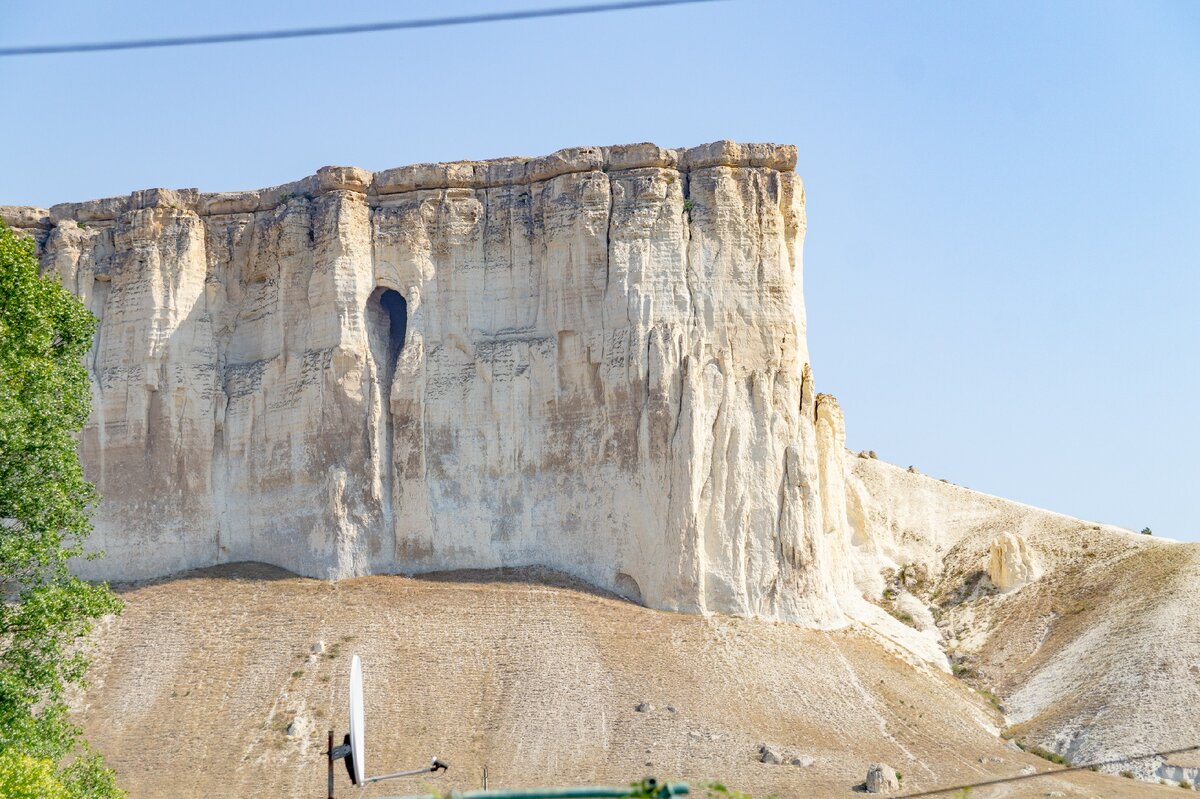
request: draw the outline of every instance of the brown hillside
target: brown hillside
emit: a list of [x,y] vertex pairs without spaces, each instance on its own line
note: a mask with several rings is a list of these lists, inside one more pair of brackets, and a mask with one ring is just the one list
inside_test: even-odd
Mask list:
[[[79,718],[133,797],[323,797],[325,730],[346,728],[343,708],[351,652],[365,660],[369,773],[421,765],[435,753],[452,764],[448,774],[429,782],[436,787],[478,788],[482,765],[489,765],[492,787],[587,782],[624,782],[648,775],[694,780],[716,778],[756,796],[850,796],[871,762],[886,761],[903,773],[905,792],[1056,767],[1013,749],[995,737],[1000,716],[959,681],[894,654],[864,629],[823,632],[764,621],[658,613],[547,573],[456,574],[430,578],[372,577],[332,583],[300,578],[266,566],[241,565],[185,574],[172,579],[121,588],[127,610],[97,631],[91,687],[79,703]],[[1051,790],[1070,796],[1164,796],[1166,789],[1085,772],[977,790],[971,796],[1040,796]],[[757,745],[764,742],[814,761],[807,766],[758,762]],[[365,796],[412,794],[424,786],[417,781],[373,787]],[[358,796],[339,770],[340,794]],[[324,654],[312,656],[315,642],[325,641]],[[641,701],[654,705],[648,713],[634,710]]]

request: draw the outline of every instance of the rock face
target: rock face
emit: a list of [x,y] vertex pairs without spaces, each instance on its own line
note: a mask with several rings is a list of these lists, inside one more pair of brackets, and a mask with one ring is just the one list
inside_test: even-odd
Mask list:
[[894,769],[886,764],[877,763],[869,767],[865,783],[866,791],[870,793],[891,793],[899,789],[899,779]]
[[996,587],[1003,591],[1015,589],[1035,580],[1040,576],[1040,568],[1033,553],[1023,538],[1012,533],[1003,533],[995,538],[990,546],[988,566],[988,574],[991,581]]
[[[129,580],[230,561],[257,560],[318,577],[540,564],[555,568],[660,609],[728,612],[834,626],[842,620],[837,598],[847,585],[845,525],[841,483],[841,415],[831,398],[816,399],[809,371],[801,280],[804,204],[792,147],[721,142],[682,151],[642,145],[564,150],[544,158],[409,166],[377,173],[333,166],[288,186],[229,195],[155,189],[117,198],[38,209],[0,208],[5,220],[37,238],[42,263],[85,301],[101,323],[89,361],[95,408],[80,445],[86,469],[102,494],[93,541],[108,557],[79,566],[89,576]],[[836,480],[821,482],[821,463],[837,471]]]

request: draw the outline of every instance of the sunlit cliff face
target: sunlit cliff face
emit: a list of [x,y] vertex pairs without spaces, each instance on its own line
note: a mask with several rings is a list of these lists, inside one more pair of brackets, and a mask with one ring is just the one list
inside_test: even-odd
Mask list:
[[[315,577],[541,564],[663,609],[730,612],[836,625],[845,544],[838,513],[826,518],[818,476],[817,405],[807,367],[799,252],[805,224],[794,148],[721,142],[683,151],[645,145],[565,150],[544,158],[413,166],[372,174],[352,168],[328,168],[289,186],[235,195],[159,190],[51,209],[8,209],[8,215],[40,239],[42,261],[85,299],[101,322],[90,363],[96,406],[81,447],[88,470],[104,496],[94,541],[109,557],[80,567],[105,577],[140,578],[226,561],[260,560]],[[840,465],[840,440],[826,435]]]

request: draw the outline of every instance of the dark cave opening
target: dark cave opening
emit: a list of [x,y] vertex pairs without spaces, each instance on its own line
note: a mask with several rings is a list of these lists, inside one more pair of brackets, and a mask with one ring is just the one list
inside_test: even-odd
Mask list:
[[399,356],[403,349],[406,337],[408,317],[406,300],[399,292],[379,286],[371,295],[367,302],[366,317],[370,350],[375,360],[385,397],[390,390],[391,382]]
[[383,481],[381,498],[383,515],[389,526],[392,513],[392,485],[393,423],[391,409],[391,399],[393,382],[399,358],[404,347],[408,324],[407,301],[399,292],[379,286],[369,297],[365,313],[369,347],[377,378],[376,399],[378,411],[375,449],[382,468]]
[[393,376],[406,339],[408,318],[407,301],[398,291],[378,286],[368,298],[365,316],[368,330],[368,341],[371,354],[375,362],[383,399],[389,396]]
[[386,315],[388,325],[387,348],[389,365],[394,369],[395,362],[404,346],[407,326],[407,302],[399,292],[386,288],[378,298],[381,308]]

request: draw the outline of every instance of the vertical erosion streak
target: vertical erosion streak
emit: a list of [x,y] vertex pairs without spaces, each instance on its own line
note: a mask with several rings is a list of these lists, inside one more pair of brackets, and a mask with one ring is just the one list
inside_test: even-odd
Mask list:
[[380,497],[383,520],[390,530],[394,528],[393,488],[395,481],[393,470],[394,430],[390,398],[397,363],[404,346],[407,327],[407,301],[397,291],[380,287],[375,290],[368,300],[366,312],[370,350],[375,363],[375,372],[378,377],[379,418],[377,453],[380,461]]

